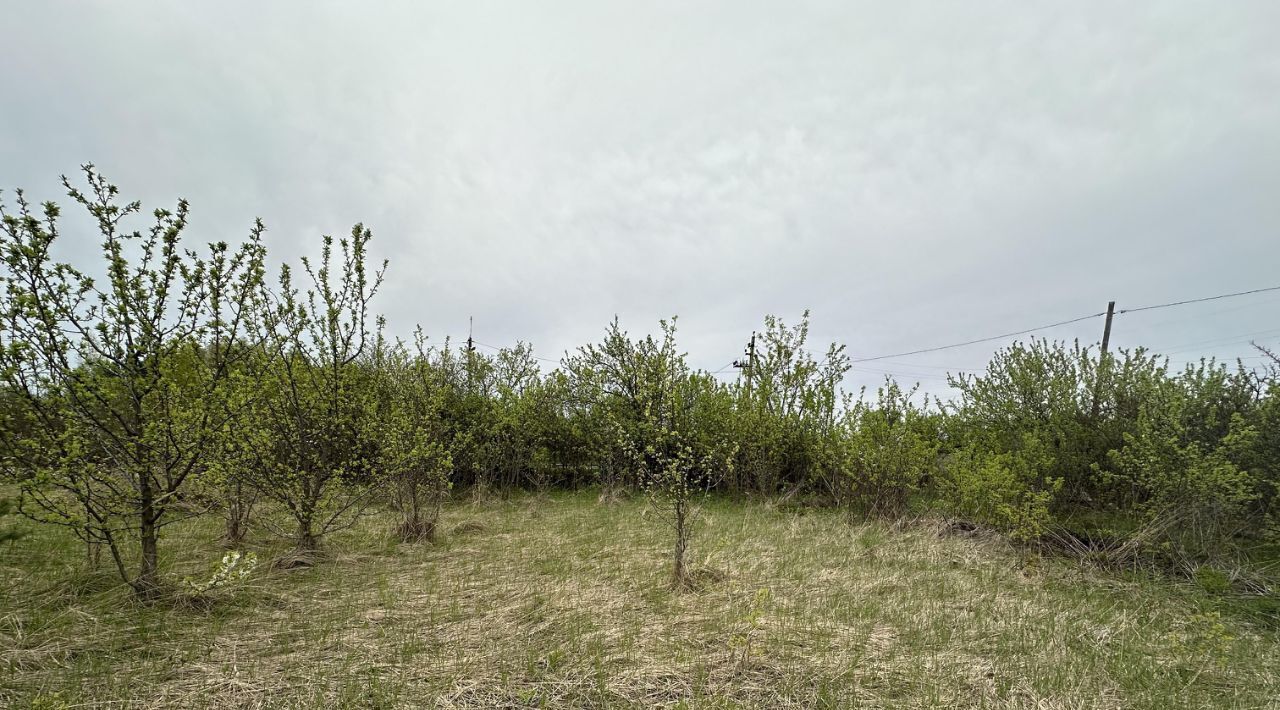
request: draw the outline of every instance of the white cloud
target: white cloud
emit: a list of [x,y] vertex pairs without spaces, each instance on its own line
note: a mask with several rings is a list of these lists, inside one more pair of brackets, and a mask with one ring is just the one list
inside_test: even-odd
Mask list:
[[[91,159],[126,189],[154,203],[190,197],[201,233],[242,232],[255,214],[269,221],[273,248],[288,257],[308,248],[320,232],[343,233],[358,219],[375,229],[375,249],[393,259],[382,307],[401,333],[420,320],[431,333],[463,333],[470,314],[487,343],[531,340],[548,356],[596,336],[615,312],[636,331],[676,312],[694,362],[713,368],[732,358],[765,312],[792,317],[811,307],[815,335],[847,342],[856,356],[899,351],[1002,332],[1098,310],[1112,297],[1131,306],[1272,283],[1280,256],[1276,188],[1280,186],[1280,53],[1270,36],[1280,17],[1275,3],[1041,4],[1037,3],[578,3],[396,4],[34,4],[14,11],[16,31],[0,49],[5,110],[0,113],[0,183],[52,197],[55,175]],[[1176,345],[1280,327],[1273,308],[1260,305],[1202,319],[1194,309],[1158,327],[1136,316],[1116,323],[1118,344]],[[991,348],[977,347],[868,368],[937,376],[940,366],[980,366]],[[1051,333],[1095,339],[1095,323]],[[1245,344],[1211,345],[1220,354],[1244,353]],[[880,373],[862,371],[850,382],[875,382]]]

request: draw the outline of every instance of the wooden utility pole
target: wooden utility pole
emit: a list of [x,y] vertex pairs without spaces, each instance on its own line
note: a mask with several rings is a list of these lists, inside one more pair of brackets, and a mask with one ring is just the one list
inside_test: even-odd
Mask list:
[[469,316],[469,326],[467,344],[466,368],[468,388],[470,386],[472,379],[474,346],[473,335],[473,316]]
[[1112,323],[1115,310],[1115,301],[1110,301],[1107,308],[1103,335],[1101,343],[1098,375],[1094,390],[1091,412],[1092,419],[1096,419],[1099,413],[1101,392],[1108,369],[1108,352]]
[[736,360],[732,363],[734,367],[744,370],[746,378],[747,388],[747,396],[751,395],[756,356],[755,352],[756,338],[756,333],[753,331],[751,338],[745,352],[747,359],[745,362]]
[[1112,324],[1115,308],[1115,301],[1109,301],[1107,309],[1103,337],[1101,343],[1101,352],[1103,356],[1107,355]]

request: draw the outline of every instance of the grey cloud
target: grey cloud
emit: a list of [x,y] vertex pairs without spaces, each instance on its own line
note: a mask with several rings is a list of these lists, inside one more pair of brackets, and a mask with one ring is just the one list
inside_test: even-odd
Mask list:
[[[546,357],[596,337],[615,312],[636,332],[676,312],[694,363],[714,369],[732,359],[765,312],[791,319],[811,307],[815,338],[844,341],[855,356],[878,355],[999,333],[1100,310],[1110,298],[1131,306],[1272,284],[1279,259],[1280,188],[1280,51],[1272,40],[1280,15],[1275,3],[602,3],[253,4],[31,3],[10,12],[15,31],[0,49],[0,184],[54,197],[55,176],[88,159],[150,205],[192,199],[197,235],[243,234],[254,215],[268,220],[272,248],[284,259],[306,252],[320,233],[343,233],[358,219],[375,230],[375,250],[393,261],[380,307],[401,334],[420,321],[433,336],[465,334],[469,315],[484,342],[532,341]],[[1241,335],[1280,328],[1273,300],[1257,299],[1125,317],[1116,323],[1118,344],[1163,347],[1209,343],[1180,355],[1250,355]],[[941,392],[943,370],[981,366],[992,345],[861,366],[848,384],[873,384],[888,370]],[[1094,341],[1100,324],[1090,322],[1045,334]]]

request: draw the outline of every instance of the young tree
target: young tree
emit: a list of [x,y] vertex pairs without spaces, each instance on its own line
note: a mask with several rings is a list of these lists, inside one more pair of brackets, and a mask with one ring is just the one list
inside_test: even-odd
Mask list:
[[434,540],[442,504],[451,487],[452,463],[442,415],[447,384],[431,364],[423,347],[424,340],[420,332],[416,338],[417,354],[412,356],[400,342],[389,346],[380,343],[376,360],[379,379],[378,414],[379,418],[378,463],[384,474],[390,478],[395,506],[402,516],[396,533],[406,541]]
[[499,465],[496,440],[491,435],[496,419],[495,367],[493,359],[472,349],[453,349],[447,339],[442,347],[430,351],[431,368],[442,379],[444,400],[443,415],[454,471],[460,482],[471,486],[473,495],[481,498],[495,485]]
[[547,488],[556,469],[557,459],[573,457],[575,444],[562,427],[564,415],[564,399],[563,378],[554,375],[543,378],[533,354],[532,345],[518,342],[514,347],[501,349],[494,358],[494,413],[490,435],[495,444],[496,459],[505,484],[511,486],[526,486],[542,492]]
[[839,384],[850,366],[843,346],[831,344],[822,360],[818,360],[806,349],[809,327],[809,314],[806,310],[797,326],[789,327],[778,317],[768,316],[751,358],[743,370],[744,376],[736,388],[733,418],[738,451],[735,464],[734,488],[746,488],[769,494],[776,493],[781,485],[797,488],[816,477],[834,492],[843,478],[835,465],[837,426],[840,401]]
[[[62,179],[69,196],[92,217],[101,236],[101,282],[81,267],[55,261],[51,251],[59,235],[60,207],[48,201],[39,216],[19,191],[16,214],[1,210],[0,254],[5,269],[0,307],[0,379],[18,401],[3,423],[3,468],[19,478],[22,512],[39,521],[67,526],[88,543],[105,543],[121,577],[141,596],[153,596],[159,588],[159,534],[185,485],[208,469],[220,432],[238,413],[226,395],[236,363],[248,351],[238,344],[259,310],[264,253],[261,222],[255,223],[246,242],[234,250],[224,242],[211,244],[205,258],[183,249],[180,242],[187,225],[188,204],[181,200],[174,211],[155,210],[153,224],[147,231],[127,231],[124,222],[141,211],[141,203],[118,204],[118,189],[86,164],[87,192]],[[137,549],[136,567],[127,549],[130,538]]]
[[385,264],[370,277],[365,264],[371,232],[357,223],[349,238],[338,240],[339,254],[335,263],[332,237],[325,236],[318,266],[304,257],[303,266],[310,283],[304,293],[294,286],[291,269],[282,267],[276,305],[267,313],[264,337],[271,356],[263,373],[263,416],[254,428],[262,461],[254,482],[262,495],[283,505],[295,523],[294,539],[299,553],[318,551],[323,535],[353,524],[385,480],[374,459],[377,449],[377,391],[375,371],[364,358],[382,321],[370,325],[369,304],[382,280]]
[[248,534],[253,512],[261,495],[254,486],[254,477],[263,464],[262,451],[257,433],[261,431],[260,424],[264,409],[263,381],[250,375],[262,371],[264,354],[260,351],[250,356],[252,364],[240,368],[228,395],[236,404],[242,415],[240,420],[222,430],[219,437],[219,446],[215,460],[204,477],[197,482],[196,496],[211,508],[217,510],[223,518],[223,544],[229,548],[240,547]]
[[866,512],[881,515],[898,515],[905,511],[910,500],[937,465],[939,444],[936,431],[930,431],[927,397],[921,406],[912,401],[919,387],[904,391],[892,378],[887,378],[878,390],[874,405],[861,398],[846,412],[842,437],[844,444],[843,470],[848,477],[849,490],[856,505]]
[[[588,345],[572,363],[579,376],[592,377],[597,392],[627,397],[619,409],[603,409],[602,415],[615,417],[618,445],[629,457],[637,470],[639,479],[654,504],[663,510],[673,529],[672,582],[678,589],[692,584],[684,559],[692,536],[697,499],[711,488],[718,475],[731,468],[733,452],[728,442],[712,433],[704,409],[715,402],[716,383],[708,374],[691,372],[684,355],[676,350],[674,321],[661,321],[663,337],[660,342],[650,336],[636,344],[630,341],[605,343],[614,356],[599,361],[602,350]],[[597,372],[601,365],[622,367]],[[625,413],[633,416],[627,420],[620,419]],[[615,324],[611,337],[618,332]]]

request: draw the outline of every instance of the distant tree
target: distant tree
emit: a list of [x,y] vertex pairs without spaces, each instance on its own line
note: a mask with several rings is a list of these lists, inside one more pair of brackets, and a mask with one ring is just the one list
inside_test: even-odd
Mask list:
[[836,443],[842,401],[839,386],[850,365],[843,345],[831,344],[820,360],[807,349],[809,334],[809,312],[805,310],[799,323],[791,327],[775,316],[767,316],[755,348],[755,356],[747,362],[735,392],[734,437],[738,447],[735,464],[735,488],[753,489],[766,494],[774,494],[784,485],[794,489],[815,482],[834,490],[845,481],[837,463],[839,448]]
[[[153,596],[159,588],[159,535],[186,484],[208,470],[219,435],[239,414],[227,394],[237,361],[248,351],[237,344],[259,311],[264,253],[261,222],[254,224],[247,241],[235,249],[222,242],[210,245],[204,258],[180,246],[187,224],[188,204],[180,200],[175,211],[155,210],[153,225],[147,231],[126,231],[123,222],[141,211],[141,203],[118,204],[118,189],[86,164],[87,192],[62,179],[69,196],[92,216],[100,233],[103,281],[89,275],[93,269],[54,261],[51,250],[59,236],[60,207],[49,201],[38,215],[19,190],[16,214],[1,209],[0,255],[5,269],[0,300],[0,378],[14,401],[0,425],[4,460],[0,467],[19,480],[22,512],[39,521],[65,526],[89,543],[105,543],[121,577],[141,596]],[[126,547],[131,538],[137,549],[136,568]]]
[[378,418],[378,465],[389,479],[395,505],[402,517],[396,533],[405,541],[431,540],[435,538],[441,507],[451,487],[452,462],[442,416],[447,384],[439,371],[431,367],[420,331],[416,339],[417,352],[411,354],[402,343],[379,343],[375,361],[379,377]]
[[386,265],[371,275],[366,268],[367,246],[372,234],[358,223],[347,238],[339,240],[336,261],[332,236],[323,237],[321,259],[316,265],[304,257],[302,263],[309,282],[304,292],[296,288],[290,267],[282,267],[274,307],[266,312],[264,338],[270,355],[260,376],[264,395],[261,414],[246,433],[255,437],[262,464],[253,476],[260,494],[281,504],[296,525],[293,536],[298,552],[318,551],[324,535],[353,524],[386,480],[377,464],[377,374],[367,359],[382,320],[371,321],[369,305],[381,282]]
[[699,500],[732,465],[733,448],[728,441],[717,435],[706,410],[717,402],[717,385],[708,374],[692,372],[676,346],[674,320],[661,322],[662,340],[649,336],[638,342],[632,341],[614,324],[604,345],[583,347],[569,362],[581,388],[595,394],[600,415],[611,418],[617,446],[629,458],[653,504],[663,511],[673,531],[672,580],[675,587],[686,587],[693,583],[685,562]]
[[922,406],[912,401],[919,387],[904,391],[892,378],[887,378],[878,390],[874,404],[861,398],[849,408],[844,419],[842,469],[848,477],[848,486],[855,505],[866,512],[881,515],[898,515],[904,513],[911,498],[937,466],[939,444],[936,431],[931,430],[927,398]]
[[260,441],[262,418],[266,411],[264,404],[267,396],[264,379],[253,374],[263,372],[266,354],[259,349],[241,364],[228,394],[242,414],[238,421],[219,432],[219,445],[215,460],[205,475],[198,481],[195,496],[204,504],[220,513],[223,519],[223,544],[229,548],[237,548],[243,543],[249,531],[253,514],[261,495],[254,485],[255,477],[263,465],[263,448]]
[[645,435],[637,429],[644,423],[646,407],[651,405],[656,380],[671,363],[664,364],[672,354],[662,352],[663,343],[650,336],[633,341],[615,318],[608,327],[603,341],[580,347],[576,353],[566,356],[562,364],[567,380],[565,407],[589,422],[590,430],[587,436],[595,449],[594,456],[600,463],[600,482],[609,496],[618,491],[634,487],[642,483],[634,458],[618,445],[620,441],[639,441]]

